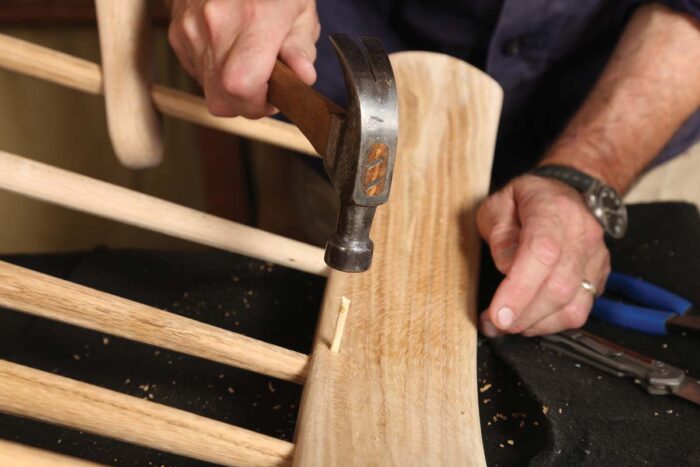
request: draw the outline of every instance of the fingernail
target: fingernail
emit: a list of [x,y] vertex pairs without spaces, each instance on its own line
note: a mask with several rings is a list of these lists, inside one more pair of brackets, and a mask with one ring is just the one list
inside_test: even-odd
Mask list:
[[493,338],[498,336],[498,331],[496,327],[488,320],[484,320],[483,322],[482,320],[482,332],[486,337]]
[[508,307],[504,306],[497,311],[497,315],[498,323],[502,329],[507,329],[511,325],[513,321],[514,315],[513,311]]

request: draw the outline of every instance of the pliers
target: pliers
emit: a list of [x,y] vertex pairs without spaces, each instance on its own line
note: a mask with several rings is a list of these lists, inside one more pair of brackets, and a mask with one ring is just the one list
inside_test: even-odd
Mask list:
[[[666,335],[672,329],[685,329],[700,332],[700,314],[690,301],[658,286],[628,275],[617,272],[612,272],[607,279],[604,296],[595,299],[593,306],[592,316],[620,327],[631,329],[654,335]],[[625,299],[636,303],[627,303],[613,298]]]

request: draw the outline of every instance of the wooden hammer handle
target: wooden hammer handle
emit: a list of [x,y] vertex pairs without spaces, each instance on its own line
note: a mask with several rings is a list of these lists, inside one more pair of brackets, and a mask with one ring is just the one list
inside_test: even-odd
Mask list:
[[314,148],[320,155],[325,156],[328,148],[328,142],[335,119],[340,118],[346,113],[341,107],[316,91],[300,79],[289,67],[279,60],[277,60],[269,81],[268,100],[298,127],[311,143]]

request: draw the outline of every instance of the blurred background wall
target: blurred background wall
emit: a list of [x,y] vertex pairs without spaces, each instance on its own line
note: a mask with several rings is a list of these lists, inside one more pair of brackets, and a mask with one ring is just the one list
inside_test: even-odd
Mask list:
[[[0,149],[199,209],[205,209],[198,129],[192,125],[168,118],[163,121],[166,144],[165,160],[159,167],[142,171],[127,170],[119,164],[111,147],[107,131],[103,97],[89,95],[0,69]],[[157,248],[190,248],[189,244],[174,239],[33,200],[0,190],[0,253],[19,253],[87,249],[100,245]],[[95,62],[100,62],[99,45],[92,1],[45,2],[27,1],[22,2],[4,1],[0,4],[0,32],[68,53]],[[191,88],[191,82],[181,70],[167,44],[165,22],[161,21],[155,32],[155,47],[158,64],[158,81],[183,89]]]

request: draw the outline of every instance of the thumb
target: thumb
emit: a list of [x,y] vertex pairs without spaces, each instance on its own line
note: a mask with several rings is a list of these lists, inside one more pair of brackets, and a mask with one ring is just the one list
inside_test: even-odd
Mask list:
[[503,189],[487,198],[480,206],[477,212],[477,226],[480,233],[489,246],[494,263],[498,270],[503,274],[507,274],[511,267],[518,247],[520,232],[520,224],[517,214],[517,209],[511,184]]

